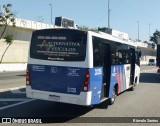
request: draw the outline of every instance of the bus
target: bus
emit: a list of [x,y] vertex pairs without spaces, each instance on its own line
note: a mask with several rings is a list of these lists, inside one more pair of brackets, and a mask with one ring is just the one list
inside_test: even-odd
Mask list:
[[157,54],[156,61],[156,65],[158,68],[157,73],[160,73],[160,40],[158,38],[157,49]]
[[99,32],[99,33],[94,32],[90,31],[83,31],[75,29],[56,28],[52,29],[37,30],[33,32],[31,41],[30,45],[28,63],[26,73],[26,93],[28,98],[31,98],[57,102],[73,104],[87,106],[93,106],[101,103],[105,101],[110,102],[108,103],[113,104],[117,95],[127,90],[134,90],[135,86],[139,83],[140,73],[140,53],[135,45],[130,42],[124,41],[106,33]]

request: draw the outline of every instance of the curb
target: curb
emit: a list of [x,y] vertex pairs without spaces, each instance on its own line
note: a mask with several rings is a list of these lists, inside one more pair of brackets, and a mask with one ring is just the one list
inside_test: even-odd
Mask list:
[[140,73],[147,72],[155,70],[157,70],[157,68],[153,68],[155,69],[152,69],[140,71]]
[[21,71],[25,71],[27,67],[27,63],[23,64],[0,64],[0,73],[6,72],[10,72]]

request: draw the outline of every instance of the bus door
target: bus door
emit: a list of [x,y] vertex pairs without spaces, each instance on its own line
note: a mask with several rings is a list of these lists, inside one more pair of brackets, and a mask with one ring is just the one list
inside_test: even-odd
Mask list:
[[103,97],[108,97],[109,93],[109,89],[110,79],[111,63],[111,54],[110,56],[111,53],[110,48],[110,44],[106,43],[101,44],[103,45],[102,47],[103,49],[102,50],[102,54],[103,58],[102,56],[103,64],[103,75],[102,88],[102,92],[101,99],[105,98]]
[[133,85],[134,83],[135,69],[135,58],[136,60],[135,55],[135,49],[131,48],[130,49],[130,55],[131,67],[130,80],[130,85]]
[[104,43],[104,40],[96,37],[93,37],[93,58],[94,56],[93,61],[94,67],[102,67],[103,71],[102,72],[102,78],[101,83],[99,80],[98,84],[101,84],[100,88],[101,92],[101,99],[106,98],[104,97],[108,97],[109,93],[110,76],[111,62],[111,58],[110,54],[111,54],[110,48],[110,44],[106,43]]

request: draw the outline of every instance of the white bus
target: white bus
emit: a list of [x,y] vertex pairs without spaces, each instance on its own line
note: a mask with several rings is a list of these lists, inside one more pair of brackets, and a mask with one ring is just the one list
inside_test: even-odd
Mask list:
[[115,100],[115,96],[128,89],[134,90],[135,85],[139,83],[140,73],[140,69],[139,52],[137,52],[136,47],[128,42],[118,39],[108,34],[104,33],[97,33],[90,31],[84,31],[72,29],[54,28],[56,29],[52,29],[38,30],[33,32],[31,41],[30,46],[29,54],[28,63],[26,74],[26,89],[27,97],[30,98],[39,99],[57,102],[73,104],[88,106],[90,106],[102,103],[104,101],[108,100],[110,104],[113,104]]

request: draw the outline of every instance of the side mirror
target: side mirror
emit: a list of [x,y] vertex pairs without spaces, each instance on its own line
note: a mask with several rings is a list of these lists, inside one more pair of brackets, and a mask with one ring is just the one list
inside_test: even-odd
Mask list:
[[142,55],[141,48],[140,50],[138,47],[137,52],[137,54],[140,58]]
[[140,58],[142,54],[141,51],[138,51],[138,55]]

